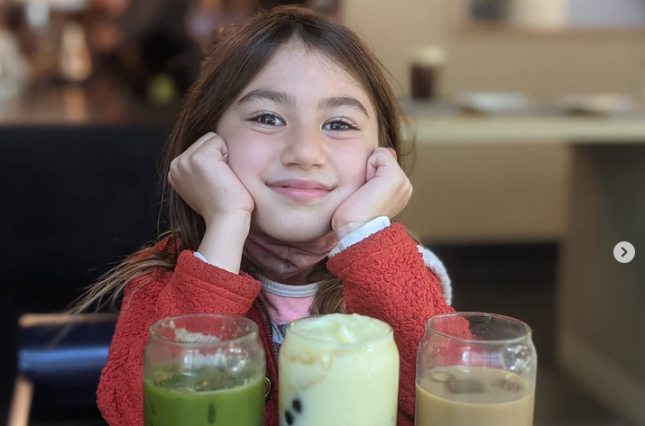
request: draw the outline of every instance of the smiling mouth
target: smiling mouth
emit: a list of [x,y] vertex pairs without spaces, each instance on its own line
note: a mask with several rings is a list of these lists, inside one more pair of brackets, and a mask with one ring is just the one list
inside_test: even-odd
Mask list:
[[315,189],[302,188],[286,186],[269,186],[273,191],[287,198],[291,199],[295,201],[310,201],[318,199],[323,198],[331,192],[331,190],[313,188]]

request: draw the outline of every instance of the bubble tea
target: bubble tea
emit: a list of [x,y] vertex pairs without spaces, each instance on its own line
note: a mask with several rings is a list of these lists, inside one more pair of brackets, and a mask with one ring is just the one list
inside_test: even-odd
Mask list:
[[265,354],[258,337],[258,326],[247,318],[228,315],[189,315],[165,319],[153,325],[144,357],[144,426],[264,426],[264,398]]
[[357,315],[332,314],[307,318],[290,324],[279,355],[279,385],[280,426],[396,426],[399,376],[399,353],[393,338],[392,328],[386,323],[369,317]]
[[537,357],[531,338],[530,328],[522,322],[506,317],[487,314],[464,313],[440,315],[429,320],[426,326],[426,333],[419,347],[416,388],[416,426],[533,426],[535,379],[537,364]]

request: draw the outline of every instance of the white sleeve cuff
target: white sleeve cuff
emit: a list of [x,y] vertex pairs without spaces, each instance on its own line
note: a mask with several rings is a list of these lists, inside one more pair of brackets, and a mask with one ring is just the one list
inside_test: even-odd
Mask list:
[[391,225],[390,219],[386,216],[381,216],[370,221],[350,233],[340,240],[336,247],[329,253],[328,258],[331,258],[347,248],[361,241]]
[[194,256],[198,258],[206,263],[209,263],[207,259],[200,253],[196,251],[194,252]]
[[447,304],[451,306],[452,296],[451,280],[443,263],[439,260],[435,254],[428,249],[420,245],[417,245],[418,251],[422,254],[425,265],[439,278],[441,284],[443,296]]

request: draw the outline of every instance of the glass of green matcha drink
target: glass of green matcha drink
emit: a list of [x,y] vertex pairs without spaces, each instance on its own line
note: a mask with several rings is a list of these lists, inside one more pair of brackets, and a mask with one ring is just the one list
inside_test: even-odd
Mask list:
[[150,337],[145,351],[143,363],[144,411],[144,426],[264,426],[264,382],[266,366],[265,353],[259,338],[258,327],[252,320],[237,316],[213,314],[196,314],[167,318],[157,322],[150,328]]

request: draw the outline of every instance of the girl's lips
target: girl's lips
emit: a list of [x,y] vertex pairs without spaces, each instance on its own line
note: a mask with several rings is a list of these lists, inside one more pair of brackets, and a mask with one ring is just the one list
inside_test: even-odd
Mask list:
[[322,198],[327,195],[331,191],[324,189],[308,189],[291,187],[275,186],[269,186],[272,190],[284,196],[296,201],[309,201],[317,199]]

